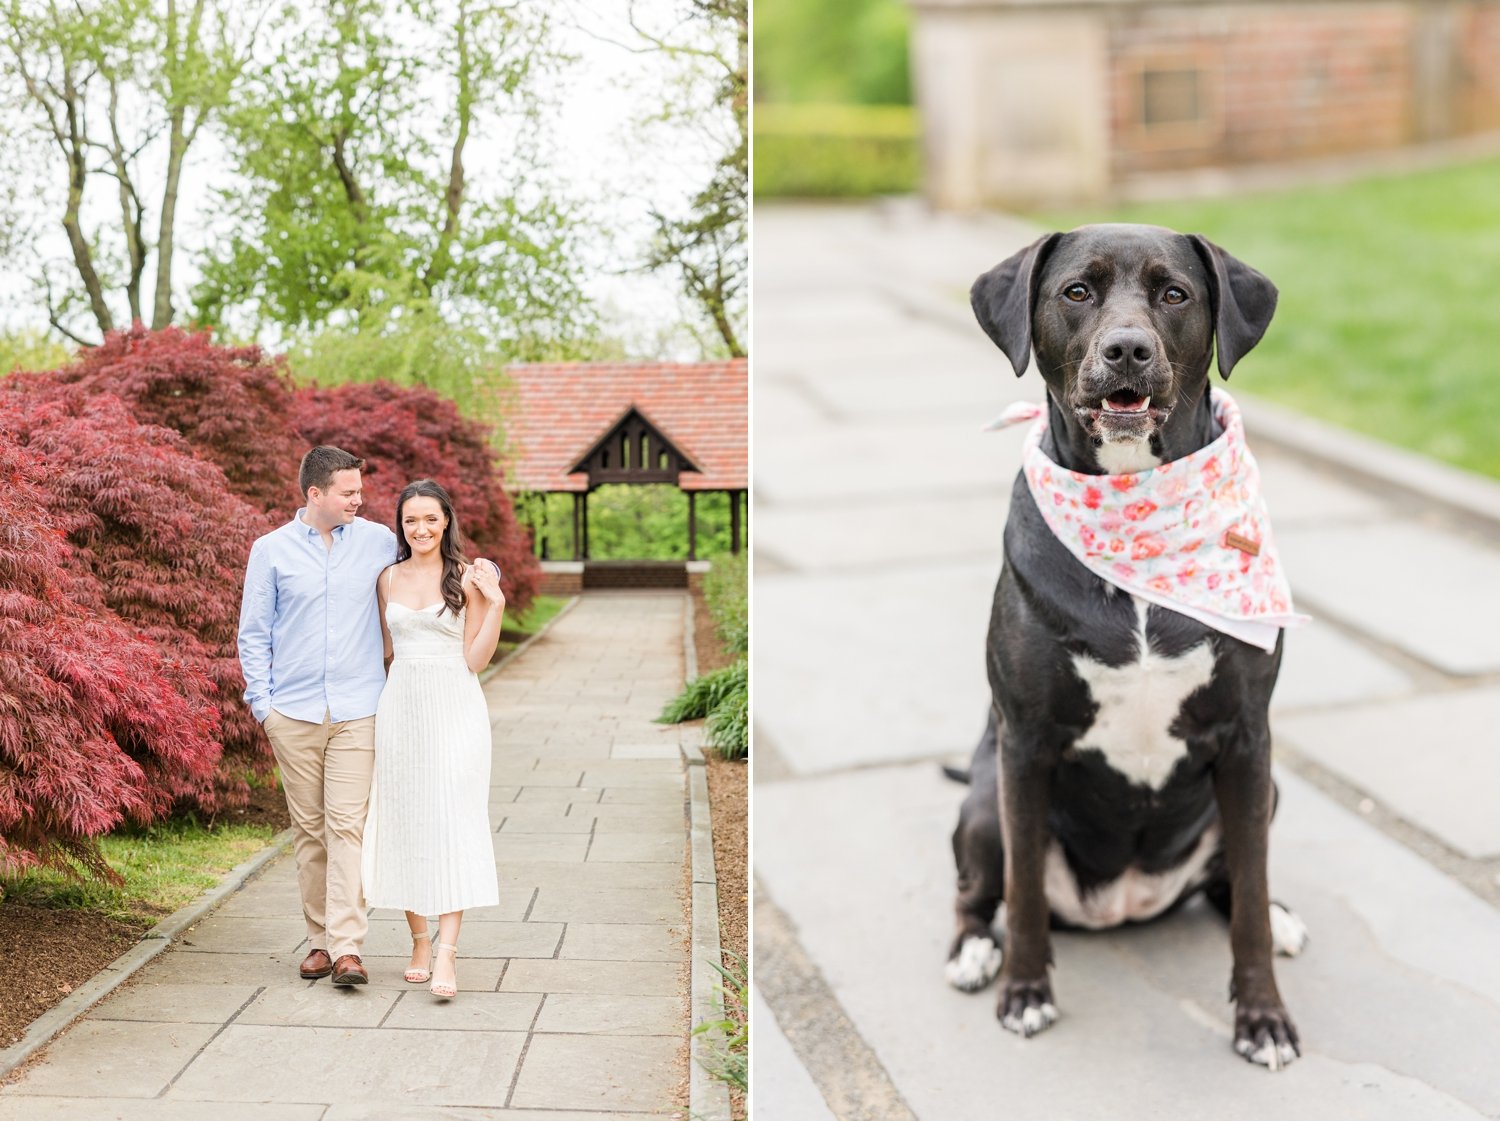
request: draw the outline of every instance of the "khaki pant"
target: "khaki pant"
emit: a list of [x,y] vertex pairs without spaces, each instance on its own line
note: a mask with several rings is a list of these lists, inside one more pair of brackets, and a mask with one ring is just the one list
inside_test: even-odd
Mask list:
[[296,832],[295,849],[299,886],[311,948],[325,948],[335,960],[346,954],[360,954],[368,923],[361,876],[361,852],[374,764],[374,716],[332,724],[326,714],[321,725],[293,719],[273,709],[263,724],[280,768],[289,811]]

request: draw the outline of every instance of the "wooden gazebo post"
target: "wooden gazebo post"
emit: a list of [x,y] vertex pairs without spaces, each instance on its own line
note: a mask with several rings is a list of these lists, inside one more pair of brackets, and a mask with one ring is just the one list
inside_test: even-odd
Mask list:
[[696,560],[696,491],[687,489],[688,509],[688,560]]

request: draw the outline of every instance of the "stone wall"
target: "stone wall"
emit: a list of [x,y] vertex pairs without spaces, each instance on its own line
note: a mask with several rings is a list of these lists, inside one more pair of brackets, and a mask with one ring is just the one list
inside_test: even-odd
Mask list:
[[1042,204],[1108,196],[1139,176],[1207,168],[1284,165],[1337,156],[1379,153],[1500,130],[1500,0],[1332,0],[1312,3],[1224,2],[1175,3],[1103,0],[913,0],[916,18],[912,49],[918,100],[923,118],[928,194],[938,205],[961,208],[988,204]]

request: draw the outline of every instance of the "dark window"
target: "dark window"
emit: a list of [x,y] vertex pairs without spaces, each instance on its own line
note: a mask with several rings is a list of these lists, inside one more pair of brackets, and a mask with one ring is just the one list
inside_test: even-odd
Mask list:
[[1147,69],[1142,72],[1142,124],[1148,126],[1202,122],[1206,116],[1201,89],[1201,71],[1194,69]]

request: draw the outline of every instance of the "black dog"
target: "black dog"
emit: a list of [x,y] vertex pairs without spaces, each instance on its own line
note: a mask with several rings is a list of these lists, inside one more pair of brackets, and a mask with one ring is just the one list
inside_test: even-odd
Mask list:
[[[958,868],[957,932],[946,974],[952,985],[971,992],[1001,975],[998,1014],[1005,1027],[1028,1037],[1054,1022],[1049,925],[1098,928],[1157,917],[1200,889],[1230,921],[1236,1052],[1276,1069],[1298,1056],[1298,1036],[1274,983],[1271,952],[1297,953],[1307,938],[1300,920],[1268,897],[1267,831],[1274,809],[1268,706],[1282,652],[1267,653],[1174,611],[1147,604],[1094,575],[1048,530],[1023,477],[1013,491],[987,645],[993,709],[971,768],[972,785],[952,841]],[[1093,475],[1142,471],[1202,449],[1222,431],[1208,403],[1209,366],[1217,339],[1218,368],[1225,377],[1262,336],[1273,315],[1277,291],[1270,281],[1203,238],[1153,227],[1105,224],[1047,236],[978,278],[970,295],[979,322],[1020,375],[1033,347],[1051,399],[1042,452],[1066,469]],[[990,925],[1005,902],[1003,959]]]

